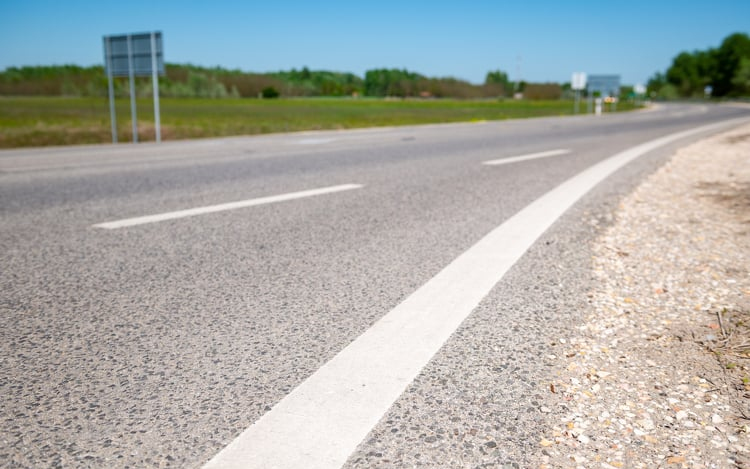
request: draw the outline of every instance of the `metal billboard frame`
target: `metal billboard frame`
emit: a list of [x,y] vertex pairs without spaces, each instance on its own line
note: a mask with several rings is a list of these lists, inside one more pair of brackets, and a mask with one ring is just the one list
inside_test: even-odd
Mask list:
[[161,133],[159,99],[158,75],[165,75],[162,32],[148,32],[120,35],[103,36],[105,68],[107,74],[113,143],[117,143],[117,132],[113,80],[115,76],[128,76],[129,80],[131,104],[131,116],[133,131],[133,143],[138,143],[134,76],[151,76],[153,84],[154,111],[156,143],[161,142]]
[[[602,97],[619,97],[620,93],[621,79],[620,75],[611,74],[609,75],[589,75],[587,83],[588,101],[588,112],[590,113],[592,109],[594,99],[593,96],[596,92],[600,93]],[[601,97],[596,99],[596,107],[595,112],[598,116],[601,112]],[[613,105],[616,110],[616,100]]]

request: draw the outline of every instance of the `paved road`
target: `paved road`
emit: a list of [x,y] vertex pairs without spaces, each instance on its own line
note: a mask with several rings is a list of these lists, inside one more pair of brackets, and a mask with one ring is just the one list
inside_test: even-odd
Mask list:
[[[100,146],[0,152],[0,348],[0,465],[12,467],[201,467],[364,332],[486,235],[553,188],[597,163],[642,142],[749,114],[745,108],[673,105],[650,111],[620,115],[295,134],[141,145]],[[533,459],[545,415],[539,412],[555,344],[576,326],[589,280],[587,246],[621,196],[665,159],[674,148],[709,131],[674,141],[644,155],[600,184],[553,225],[485,297],[413,381],[350,455],[346,467],[522,465]],[[167,212],[175,218],[109,229],[100,224]],[[555,150],[570,152],[497,166],[483,162]],[[281,435],[291,452],[305,431]],[[216,211],[185,217],[180,210],[212,206]],[[289,200],[268,199],[282,194],[298,194]],[[221,205],[248,200],[242,208]],[[298,193],[313,189],[325,189],[316,195]]]

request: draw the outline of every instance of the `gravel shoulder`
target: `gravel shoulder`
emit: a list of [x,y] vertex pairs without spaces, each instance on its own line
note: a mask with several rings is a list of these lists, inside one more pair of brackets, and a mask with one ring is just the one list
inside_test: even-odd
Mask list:
[[750,323],[750,253],[750,124],[681,148],[670,161],[622,201],[613,224],[601,234],[594,247],[593,268],[598,282],[589,295],[590,309],[574,337],[561,338],[553,344],[554,356],[545,357],[558,365],[555,379],[549,384],[550,406],[541,408],[551,426],[539,442],[541,455],[540,467],[627,468],[685,467],[696,468],[750,467]]

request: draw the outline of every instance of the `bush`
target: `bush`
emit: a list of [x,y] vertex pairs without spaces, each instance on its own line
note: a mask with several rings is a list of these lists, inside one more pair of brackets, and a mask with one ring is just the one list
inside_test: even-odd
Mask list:
[[275,87],[270,86],[269,87],[265,87],[262,91],[262,97],[265,99],[271,99],[278,98],[280,95],[279,91],[274,88]]
[[657,93],[657,97],[663,99],[676,99],[680,96],[677,87],[672,84],[666,84],[660,88]]

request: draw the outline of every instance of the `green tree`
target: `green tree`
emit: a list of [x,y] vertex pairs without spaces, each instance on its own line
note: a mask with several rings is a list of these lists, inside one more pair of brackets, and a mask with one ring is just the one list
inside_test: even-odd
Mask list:
[[513,88],[509,79],[508,74],[500,70],[488,72],[485,79],[485,85],[501,85],[503,89],[503,94],[507,95]]
[[666,84],[666,79],[663,73],[658,72],[648,80],[647,85],[647,92],[649,96],[656,96],[661,88]]
[[714,57],[714,51],[711,50],[707,51],[697,51],[693,53],[683,52],[673,59],[673,63],[666,73],[666,80],[675,87],[680,96],[686,97],[697,96],[702,96],[705,86],[711,84],[716,73]]
[[736,96],[748,93],[748,89],[743,80],[744,74],[743,67],[746,59],[750,59],[750,37],[743,33],[737,33],[726,37],[717,49],[709,49],[704,51],[682,52],[675,57],[664,75],[657,74],[649,84],[649,92],[655,92],[663,96],[679,95],[683,97],[702,96],[706,86],[711,85],[713,89],[713,95],[718,97],[731,96]]
[[737,93],[744,96],[750,95],[750,57],[743,57],[740,62],[739,66],[732,80],[733,90]]
[[736,33],[725,38],[721,45],[716,51],[716,74],[713,84],[713,93],[717,96],[737,95],[741,93],[741,90],[735,89],[735,84],[733,81],[741,67],[743,59],[750,59],[750,38],[747,34],[741,33]]

